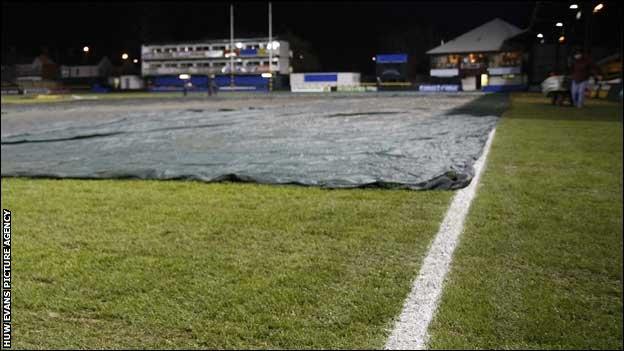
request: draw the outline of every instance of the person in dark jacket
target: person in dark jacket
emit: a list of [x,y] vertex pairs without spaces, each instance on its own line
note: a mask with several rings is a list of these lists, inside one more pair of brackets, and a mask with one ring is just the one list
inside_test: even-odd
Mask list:
[[218,85],[217,87],[215,75],[210,75],[208,81],[208,90],[209,96],[216,95],[218,90]]
[[571,78],[572,82],[571,87],[571,96],[573,105],[579,108],[583,107],[584,103],[585,93],[587,86],[589,77],[593,74],[596,78],[600,78],[598,68],[587,54],[578,49],[576,49],[573,56],[574,60],[571,69]]

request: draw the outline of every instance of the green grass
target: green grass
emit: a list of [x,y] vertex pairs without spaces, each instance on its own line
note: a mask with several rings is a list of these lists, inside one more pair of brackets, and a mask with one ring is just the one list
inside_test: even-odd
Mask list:
[[[2,180],[2,203],[13,211],[14,345],[23,348],[382,348],[393,318],[397,316],[430,242],[453,193],[376,190],[328,190],[288,186],[165,181],[59,180],[10,178]],[[621,106],[594,100],[584,109],[554,107],[539,95],[514,94],[512,105],[499,124],[482,183],[470,213],[446,285],[438,313],[430,328],[432,348],[493,348],[516,349],[622,348],[622,123]]]
[[427,249],[453,193],[380,190],[326,190],[300,187],[166,181],[54,180],[11,178],[1,180],[3,205],[13,211],[13,282],[14,286],[13,343],[20,348],[382,348],[392,319],[398,314]]
[[437,349],[473,348],[500,349],[580,349],[591,348],[622,349],[622,194],[622,105],[593,101],[584,109],[551,106],[539,95],[522,94],[513,96],[511,108],[500,122],[478,194],[472,206],[460,244],[456,252],[437,315],[430,327],[430,347]]

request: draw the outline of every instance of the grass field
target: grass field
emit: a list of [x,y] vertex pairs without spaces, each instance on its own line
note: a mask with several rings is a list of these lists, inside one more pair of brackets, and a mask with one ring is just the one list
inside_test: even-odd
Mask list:
[[291,186],[264,186],[244,184],[208,184],[195,182],[39,180],[9,178],[2,181],[2,203],[13,211],[14,243],[14,344],[21,348],[382,348],[391,319],[398,314],[429,243],[453,193],[374,190],[333,191]]
[[[6,178],[2,180],[2,203],[13,211],[14,343],[19,348],[382,348],[393,318],[397,316],[453,193],[376,190],[325,190],[290,186],[164,181],[101,181]],[[598,101],[581,110],[551,106],[539,94],[515,94],[511,108],[499,123],[485,172],[458,248],[437,315],[430,328],[432,348],[622,348],[622,131],[621,106]]]
[[585,109],[561,108],[547,105],[546,100],[536,95],[515,95],[509,110],[499,124],[480,189],[468,217],[466,227],[456,254],[437,316],[430,328],[432,348],[529,349],[622,349],[622,133],[621,104],[591,101]]

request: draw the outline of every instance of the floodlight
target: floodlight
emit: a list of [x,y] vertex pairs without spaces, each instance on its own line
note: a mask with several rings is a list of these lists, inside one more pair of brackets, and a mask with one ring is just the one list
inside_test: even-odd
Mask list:
[[604,4],[602,3],[600,3],[594,7],[593,12],[595,13],[603,9],[604,8]]

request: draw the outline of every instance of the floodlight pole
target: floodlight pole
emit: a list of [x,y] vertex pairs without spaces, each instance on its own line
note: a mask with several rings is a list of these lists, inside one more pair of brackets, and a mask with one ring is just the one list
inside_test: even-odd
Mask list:
[[591,3],[581,5],[585,14],[585,24],[584,41],[584,45],[583,50],[585,55],[591,51],[591,20],[593,15],[592,10]]
[[231,75],[230,83],[230,87],[234,87],[234,55],[233,57],[234,49],[234,11],[233,4],[231,4],[230,7],[230,51],[229,49],[230,57],[230,77]]
[[269,71],[270,75],[269,80],[269,92],[271,92],[273,87],[272,88],[273,76],[273,71],[272,67],[273,57],[272,53],[273,49],[272,28],[272,4],[270,1],[268,4],[268,21],[269,29],[268,27],[269,37],[268,46],[270,46],[269,53]]

